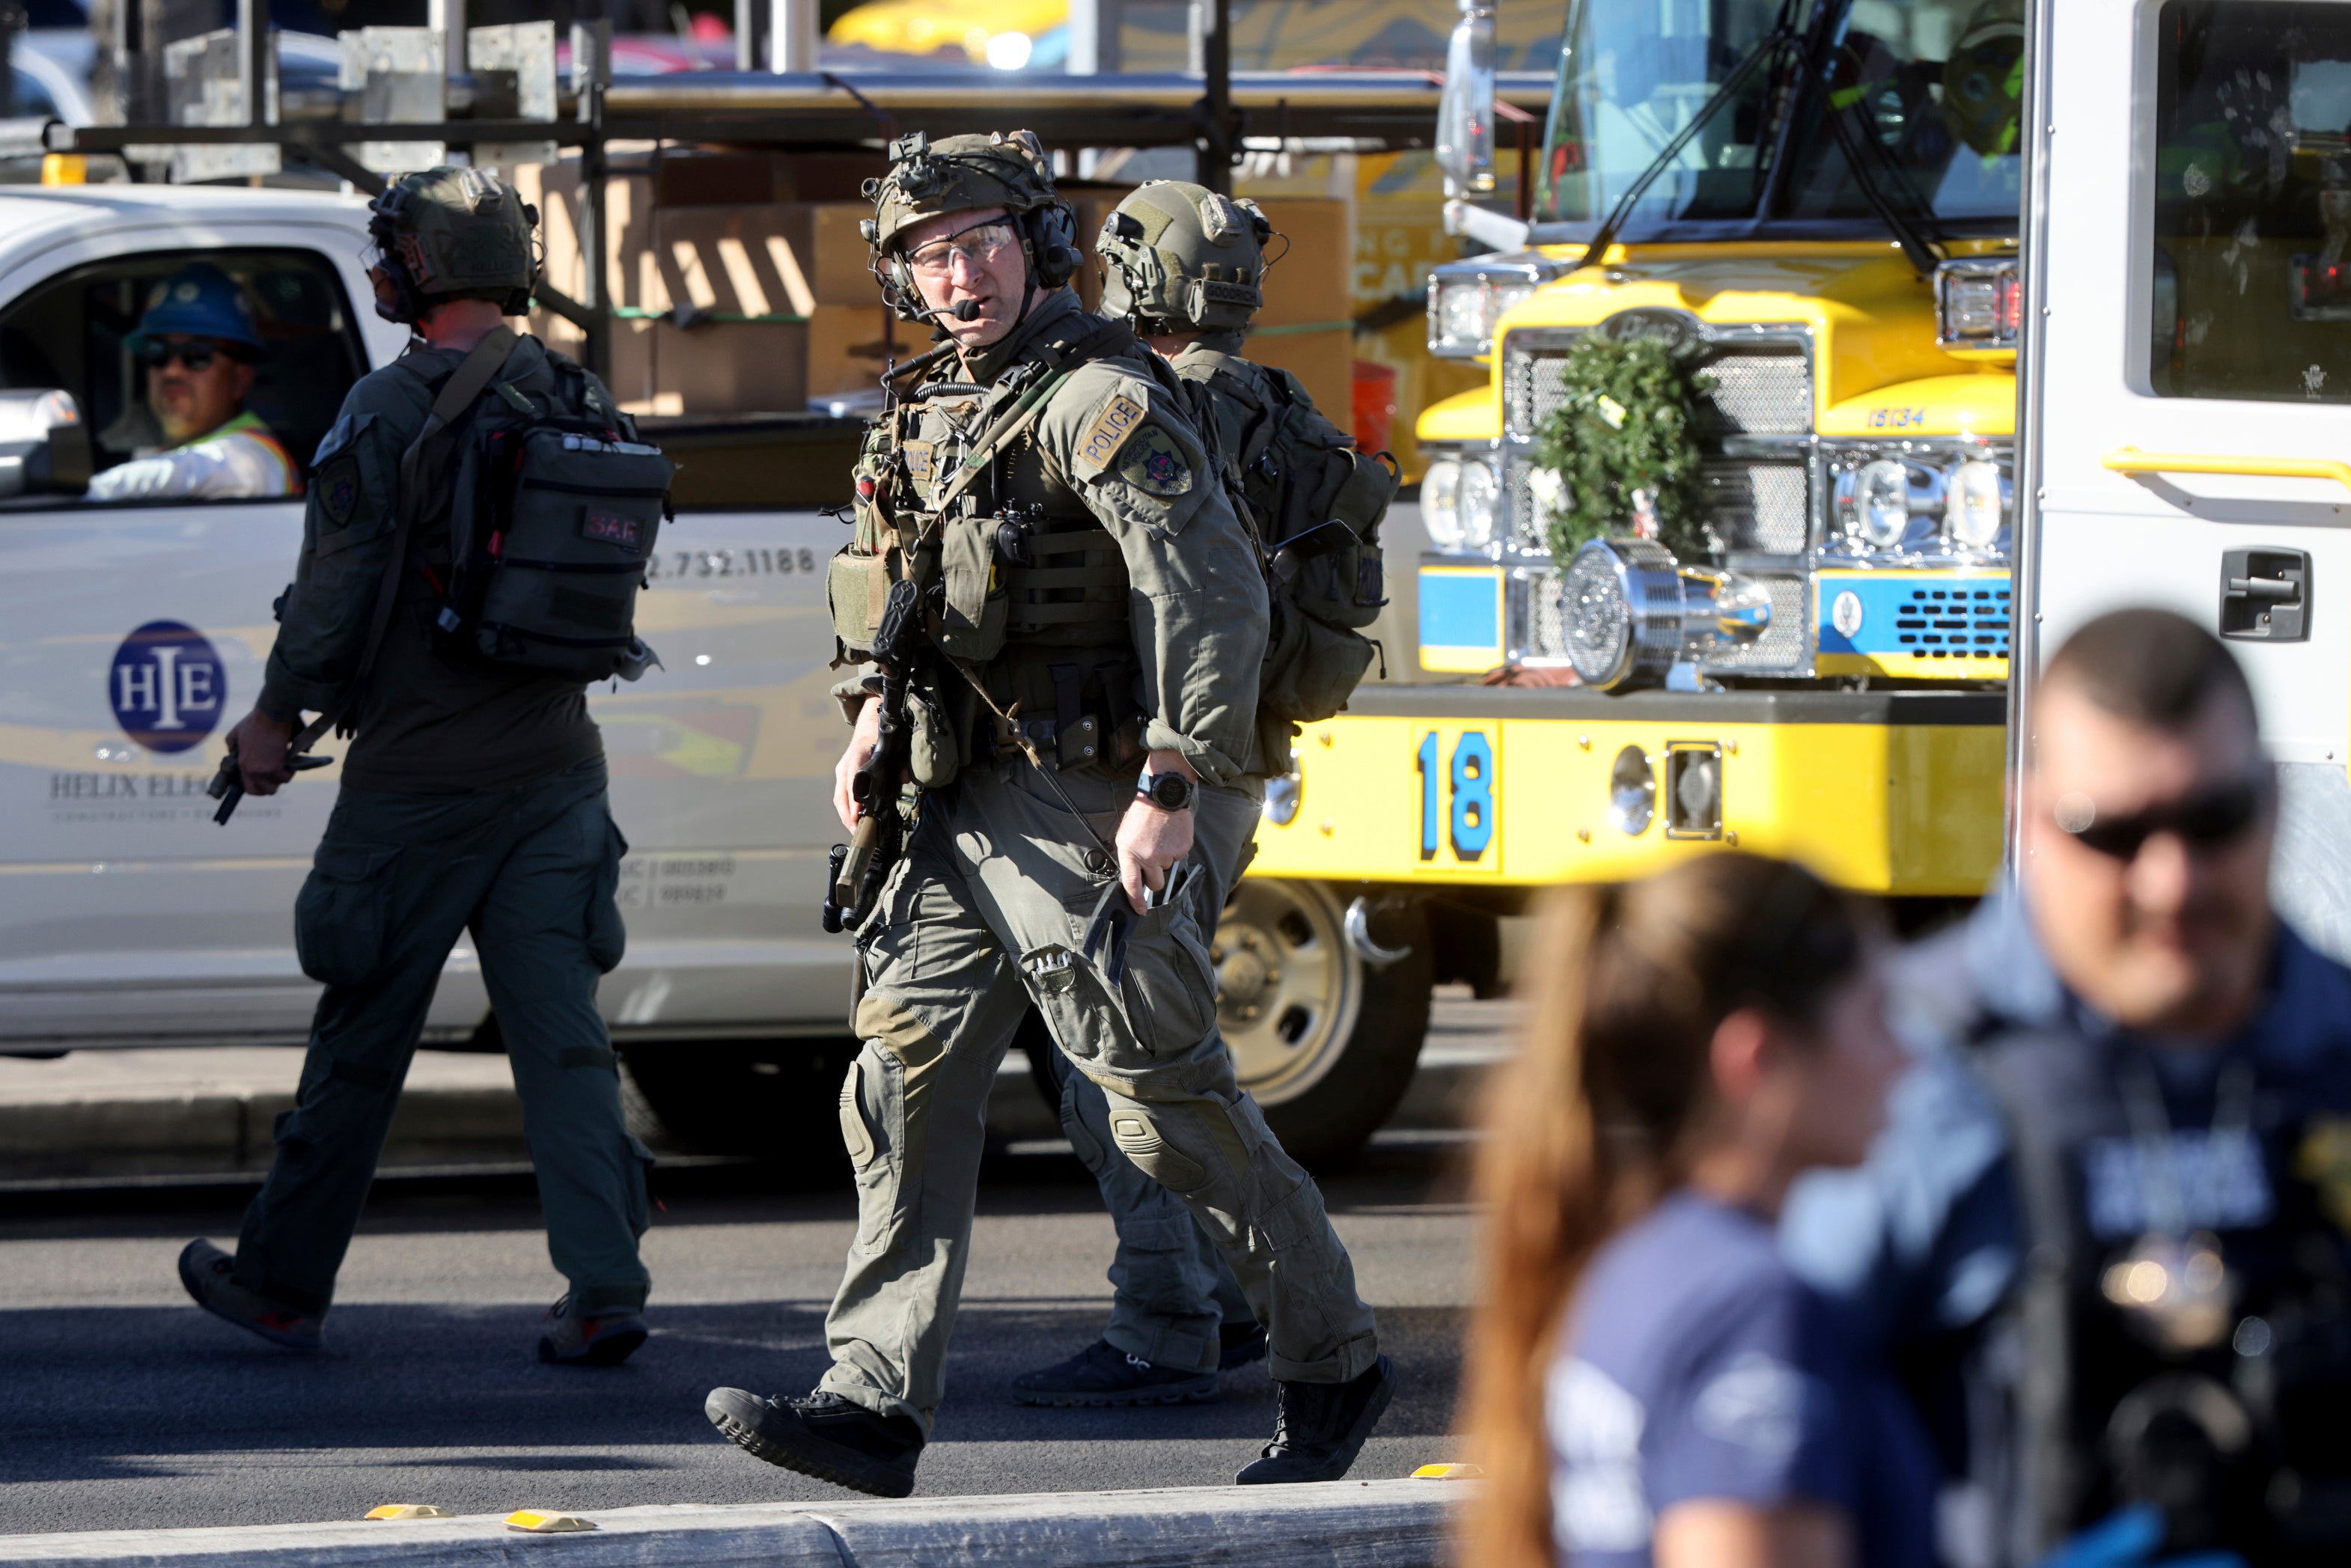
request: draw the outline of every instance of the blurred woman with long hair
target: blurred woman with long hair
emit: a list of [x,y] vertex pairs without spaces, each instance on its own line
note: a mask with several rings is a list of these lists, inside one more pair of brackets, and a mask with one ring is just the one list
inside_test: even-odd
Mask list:
[[1531,958],[1523,1049],[1493,1082],[1476,1186],[1486,1228],[1483,1293],[1469,1343],[1465,1413],[1468,1451],[1489,1478],[1463,1521],[1463,1568],[1909,1568],[1932,1563],[1933,1458],[1898,1388],[1854,1357],[1833,1305],[1799,1282],[1778,1257],[1772,1226],[1792,1180],[1805,1168],[1862,1161],[1903,1058],[1885,1022],[1876,928],[1868,910],[1792,864],[1724,852],[1626,886],[1573,889],[1557,895]]

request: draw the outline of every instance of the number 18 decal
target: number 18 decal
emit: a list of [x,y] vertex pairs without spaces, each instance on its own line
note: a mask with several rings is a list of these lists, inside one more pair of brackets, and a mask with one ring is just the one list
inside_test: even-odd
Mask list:
[[1432,862],[1438,853],[1441,840],[1449,844],[1456,861],[1478,862],[1492,842],[1496,826],[1493,746],[1486,732],[1472,729],[1458,736],[1448,759],[1441,759],[1440,735],[1434,730],[1424,734],[1416,754],[1416,768],[1420,779],[1419,859]]

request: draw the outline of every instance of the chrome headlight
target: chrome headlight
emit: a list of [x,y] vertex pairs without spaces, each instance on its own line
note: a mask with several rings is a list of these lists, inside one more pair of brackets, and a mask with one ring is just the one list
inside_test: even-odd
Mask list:
[[1908,527],[1908,473],[1904,464],[1891,459],[1877,459],[1862,467],[1855,477],[1852,520],[1849,530],[1872,546],[1884,549],[1900,543]]
[[1461,546],[1478,550],[1488,548],[1495,538],[1500,489],[1494,470],[1485,463],[1474,458],[1465,458],[1460,465],[1458,505]]
[[2013,488],[2009,448],[1955,438],[1922,440],[1833,448],[1830,455],[1832,512],[1824,547],[1833,552],[1864,556],[1956,554],[1976,556],[1998,552],[2011,511]]
[[1462,464],[1456,458],[1438,457],[1426,465],[1421,484],[1421,507],[1424,526],[1433,544],[1439,549],[1458,549],[1463,541],[1458,503]]
[[1529,256],[1506,259],[1486,256],[1440,267],[1432,273],[1427,287],[1428,348],[1433,356],[1461,359],[1475,358],[1490,352],[1494,329],[1499,317],[1526,299],[1541,283],[1565,271],[1563,265]]
[[1765,585],[1739,574],[1683,569],[1669,551],[1650,540],[1587,540],[1560,580],[1561,616],[1566,653],[1581,681],[1603,691],[1657,683],[1676,664],[1726,643],[1741,646],[1760,639],[1771,627],[1772,605]]
[[2009,484],[1995,463],[1982,458],[1970,458],[1959,463],[1947,482],[1943,526],[1946,536],[1954,544],[1970,550],[1987,549],[1996,542],[2006,518]]

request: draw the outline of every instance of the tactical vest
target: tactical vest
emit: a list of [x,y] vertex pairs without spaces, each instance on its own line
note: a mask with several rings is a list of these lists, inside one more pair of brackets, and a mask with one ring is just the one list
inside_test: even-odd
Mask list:
[[1133,359],[1146,375],[1150,360],[1123,324],[1074,315],[1029,346],[1024,358],[985,391],[964,383],[924,383],[872,428],[859,465],[855,539],[833,559],[828,586],[841,663],[869,654],[890,583],[909,575],[925,591],[925,632],[946,670],[920,672],[912,685],[914,778],[926,788],[944,787],[967,763],[1002,751],[1031,749],[1060,766],[1117,765],[1141,757],[1129,581],[1122,550],[1073,490],[1048,476],[1031,438],[1034,421],[1072,369],[1100,358]]

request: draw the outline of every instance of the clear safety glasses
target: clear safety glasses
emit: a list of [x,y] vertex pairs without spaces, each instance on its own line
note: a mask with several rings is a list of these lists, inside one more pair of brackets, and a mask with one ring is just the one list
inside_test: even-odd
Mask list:
[[993,266],[1017,241],[1011,224],[1001,219],[987,221],[926,245],[908,255],[907,263],[917,275],[941,280],[948,277],[958,256],[974,269]]

